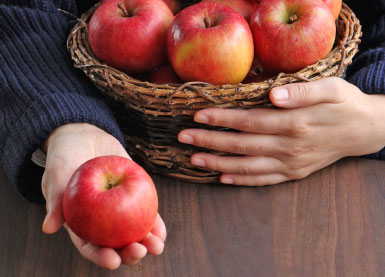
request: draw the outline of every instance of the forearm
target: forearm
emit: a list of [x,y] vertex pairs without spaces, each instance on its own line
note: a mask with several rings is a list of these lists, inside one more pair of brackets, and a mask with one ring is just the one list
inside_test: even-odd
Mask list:
[[367,122],[372,129],[373,136],[378,136],[379,140],[379,144],[377,145],[377,149],[373,151],[370,151],[374,154],[369,154],[368,157],[385,160],[385,94],[380,94],[376,95],[369,95],[373,104],[372,111],[372,118],[371,122]]
[[[40,193],[40,183],[29,184],[28,180],[23,180],[23,169],[27,168],[32,154],[52,131],[61,125],[71,122],[88,122],[100,127],[115,136],[123,143],[123,137],[110,110],[104,102],[94,94],[95,88],[85,77],[81,72],[73,68],[72,62],[66,50],[66,39],[72,24],[71,19],[59,12],[52,1],[11,1],[12,5],[0,4],[0,65],[0,117],[2,121],[0,125],[0,162],[3,166],[11,182],[16,185],[23,195],[27,197],[31,192]],[[61,1],[64,9],[75,6],[74,1]],[[36,188],[31,190],[30,186]]]

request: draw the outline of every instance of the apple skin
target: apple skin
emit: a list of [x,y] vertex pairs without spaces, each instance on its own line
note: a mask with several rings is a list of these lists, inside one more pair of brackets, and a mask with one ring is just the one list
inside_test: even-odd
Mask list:
[[240,83],[245,77],[249,71],[253,61],[254,53],[253,38],[248,23],[239,13],[228,7],[220,4],[207,2],[202,2],[184,9],[177,14],[173,22],[169,27],[167,41],[168,55],[171,65],[180,78],[184,81],[200,81],[210,83],[216,85]]
[[[152,180],[143,168],[131,160],[117,156],[104,156],[89,160],[78,168],[69,181],[63,200],[63,215],[68,225],[79,237],[100,247],[119,248],[126,246],[131,243],[141,241],[151,229],[155,221],[158,210],[158,201],[156,189]],[[109,184],[114,184],[111,189]]]
[[156,69],[150,74],[150,78],[149,81],[154,84],[180,84],[184,82],[178,77],[178,76],[175,72],[170,64],[164,64]]
[[[103,3],[98,7],[92,16],[89,25],[89,40],[91,48],[97,58],[108,65],[121,70],[127,73],[137,73],[149,71],[163,63],[167,59],[166,48],[166,42],[167,30],[174,17],[168,6],[161,0],[110,0]],[[118,7],[121,2],[130,16],[125,15],[122,9]]]
[[[253,33],[255,49],[255,55],[262,65],[264,70],[276,74],[282,72],[291,73],[296,72],[322,59],[326,58],[332,49],[336,34],[336,27],[334,18],[326,5],[322,1],[306,0],[266,0],[261,2],[251,17],[250,22],[251,29]],[[290,24],[290,16],[292,16],[292,21]]]
[[322,0],[329,8],[332,13],[334,17],[334,19],[337,19],[341,10],[342,4],[342,0]]
[[202,0],[202,2],[212,2],[228,6],[228,7],[232,8],[241,14],[248,22],[250,17],[250,16],[254,11],[258,4],[259,3],[255,0]]
[[181,8],[181,4],[179,0],[163,0],[168,6],[170,8],[174,15],[178,13],[179,12]]

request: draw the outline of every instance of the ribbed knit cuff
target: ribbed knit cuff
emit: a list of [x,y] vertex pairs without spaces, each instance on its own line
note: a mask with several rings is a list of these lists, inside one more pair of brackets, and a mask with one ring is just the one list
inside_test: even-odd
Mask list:
[[11,183],[15,184],[20,193],[29,200],[41,199],[41,184],[36,182],[32,184],[23,173],[23,168],[27,168],[30,162],[32,154],[42,143],[54,129],[68,123],[83,122],[95,125],[114,136],[124,145],[124,138],[112,114],[106,104],[99,99],[77,94],[70,94],[55,93],[51,94],[47,94],[34,101],[14,124],[4,144],[2,153],[0,153],[0,163],[3,164],[4,170]]
[[382,149],[382,150],[376,153],[367,155],[365,157],[373,159],[376,159],[385,160],[385,148]]

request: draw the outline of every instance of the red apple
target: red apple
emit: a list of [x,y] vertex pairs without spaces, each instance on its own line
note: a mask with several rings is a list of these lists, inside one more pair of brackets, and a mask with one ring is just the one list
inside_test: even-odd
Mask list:
[[173,68],[180,78],[185,81],[198,81],[207,82],[215,85],[240,83],[245,77],[249,71],[253,60],[254,53],[253,40],[251,32],[247,22],[239,13],[228,7],[217,3],[203,2],[186,8],[176,15],[175,19],[169,28],[167,42],[169,60]]
[[179,0],[163,0],[169,7],[174,14],[175,14],[179,12],[181,8],[181,4]]
[[154,223],[157,215],[158,207],[157,193],[153,182],[144,169],[134,162],[126,158],[115,156],[104,156],[87,161],[76,170],[69,182],[63,198],[63,215],[69,227],[81,238],[91,243],[102,247],[119,248],[134,242],[140,241],[148,234]]
[[329,8],[333,15],[335,19],[337,19],[341,10],[342,4],[342,0],[322,0]]
[[243,16],[244,16],[247,21],[249,20],[250,16],[258,4],[256,0],[202,0],[202,2],[213,2],[225,5],[231,8],[232,8],[238,12]]
[[336,33],[335,21],[327,6],[321,1],[307,0],[265,0],[260,3],[259,6],[252,15],[250,21],[250,25],[253,33],[256,57],[261,63],[264,69],[273,73],[285,72],[290,73],[298,71],[326,57],[332,49]]
[[157,84],[179,84],[184,82],[178,77],[178,76],[173,69],[170,64],[165,64],[155,69],[150,75],[150,79],[148,80],[152,83]]
[[90,45],[96,57],[107,64],[111,66],[129,73],[135,73],[149,71],[163,63],[167,59],[166,48],[166,41],[167,29],[174,17],[168,6],[161,0],[110,0],[101,4],[93,14],[89,24],[89,39]]

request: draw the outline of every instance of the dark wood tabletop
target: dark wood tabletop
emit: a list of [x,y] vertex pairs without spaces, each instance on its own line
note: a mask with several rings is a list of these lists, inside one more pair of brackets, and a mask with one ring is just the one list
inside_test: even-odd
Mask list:
[[99,268],[86,260],[78,253],[63,229],[53,235],[46,235],[41,232],[46,207],[24,201],[0,172],[0,276],[67,276],[246,276],[384,276],[385,268],[385,162],[360,158],[349,158],[340,161],[302,180],[266,187],[237,187],[220,185],[187,183],[153,175],[159,195],[159,211],[168,227],[168,238],[164,253],[160,256],[148,256],[138,265],[131,267],[124,266],[114,271]]

